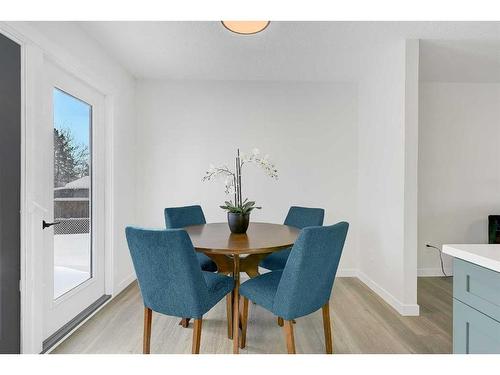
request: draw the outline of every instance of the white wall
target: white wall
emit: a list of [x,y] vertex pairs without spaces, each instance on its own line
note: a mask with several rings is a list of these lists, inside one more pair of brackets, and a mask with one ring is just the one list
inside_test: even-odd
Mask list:
[[359,277],[403,315],[418,315],[418,307],[416,299],[416,257],[406,254],[405,228],[405,199],[407,175],[411,176],[411,171],[406,170],[405,147],[418,140],[405,138],[406,106],[406,44],[404,40],[395,40],[374,46],[365,52],[365,70],[359,86],[358,204],[359,230]]
[[[427,242],[439,247],[446,243],[487,243],[487,215],[492,214],[500,214],[500,156],[498,152],[500,139],[500,84],[472,83],[421,82],[420,87],[419,161],[418,268],[421,275],[441,275],[438,251],[424,247]],[[451,259],[445,255],[445,269],[451,273]]]
[[138,151],[138,182],[137,197],[139,225],[164,227],[163,207],[200,203],[203,207],[208,221],[226,221],[225,214],[218,206],[226,197],[221,183],[208,182],[202,183],[201,179],[209,164],[232,163],[237,146],[244,152],[257,147],[264,153],[268,153],[279,169],[279,181],[273,181],[252,165],[244,171],[243,195],[255,200],[264,209],[252,212],[252,220],[282,223],[291,204],[326,208],[325,225],[346,219],[351,225],[341,264],[342,273],[351,274],[356,265],[357,253],[357,89],[355,84],[244,82],[207,82],[143,81],[138,83],[137,97]]

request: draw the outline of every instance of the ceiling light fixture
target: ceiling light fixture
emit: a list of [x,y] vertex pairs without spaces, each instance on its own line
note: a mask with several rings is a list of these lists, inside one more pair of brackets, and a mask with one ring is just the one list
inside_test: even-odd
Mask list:
[[266,29],[270,22],[271,21],[221,21],[224,27],[232,32],[239,34],[247,35],[254,34],[258,33]]

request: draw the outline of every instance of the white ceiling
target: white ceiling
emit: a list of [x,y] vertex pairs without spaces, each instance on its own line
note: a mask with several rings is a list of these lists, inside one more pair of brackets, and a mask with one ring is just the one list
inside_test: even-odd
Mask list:
[[[404,38],[419,39],[500,39],[500,22],[282,22],[272,21],[268,28],[259,34],[245,36],[231,33],[217,21],[191,22],[120,22],[112,21],[108,22],[78,22],[84,31],[101,44],[108,53],[138,79],[229,80],[263,80],[278,81],[283,80],[306,81],[356,81],[364,65],[370,62],[363,58],[362,50],[384,41]],[[449,58],[435,51],[442,45],[425,41],[424,48],[430,57],[423,60],[428,66]],[[424,70],[425,76],[431,78],[437,76],[431,71]]]
[[420,43],[420,81],[426,81],[457,82],[500,82],[500,39],[496,40],[422,40]]

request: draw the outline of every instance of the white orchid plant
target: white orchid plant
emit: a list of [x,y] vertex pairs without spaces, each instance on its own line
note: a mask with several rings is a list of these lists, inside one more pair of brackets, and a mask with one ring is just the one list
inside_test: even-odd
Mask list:
[[230,212],[245,215],[249,213],[254,209],[261,209],[261,207],[255,206],[255,202],[247,199],[242,200],[241,185],[241,175],[242,167],[246,164],[255,164],[261,167],[267,175],[274,179],[278,180],[278,172],[276,166],[269,159],[268,155],[261,156],[259,149],[255,148],[251,154],[240,154],[238,148],[235,164],[235,171],[231,170],[227,165],[216,167],[211,164],[203,177],[203,181],[212,181],[220,178],[224,178],[225,194],[234,194],[234,200],[225,201],[225,204],[219,207]]

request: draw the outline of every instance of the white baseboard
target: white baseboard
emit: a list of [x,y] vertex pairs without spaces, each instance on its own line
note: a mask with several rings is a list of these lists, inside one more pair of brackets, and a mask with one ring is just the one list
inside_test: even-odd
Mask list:
[[136,280],[136,274],[134,273],[132,273],[124,279],[114,288],[113,293],[113,297],[114,297],[124,290],[127,287],[133,282]]
[[[419,268],[417,272],[418,277],[436,277],[440,276],[442,277],[444,276],[442,272],[441,268]],[[452,268],[445,268],[444,270],[446,274],[446,276],[452,276],[453,272]]]
[[336,277],[358,277],[358,271],[357,269],[349,268],[340,268],[342,269],[338,269],[337,272]]
[[[358,277],[358,270],[354,268],[339,268],[336,273],[336,277]],[[258,271],[261,275],[262,274],[270,272],[269,270],[259,267]],[[242,274],[241,277],[243,280],[245,277],[245,280],[249,278],[245,275],[247,274]]]
[[419,316],[419,304],[405,304],[400,301],[385,289],[378,284],[362,272],[358,270],[358,279],[370,288],[399,313],[404,316]]

